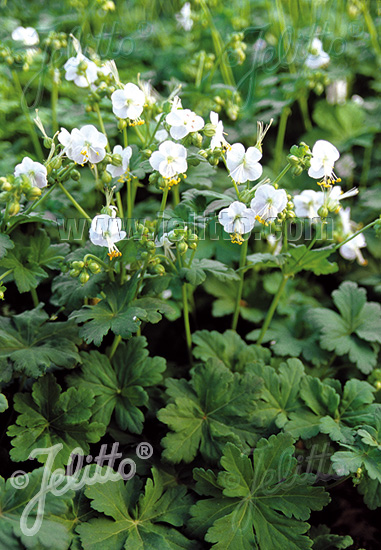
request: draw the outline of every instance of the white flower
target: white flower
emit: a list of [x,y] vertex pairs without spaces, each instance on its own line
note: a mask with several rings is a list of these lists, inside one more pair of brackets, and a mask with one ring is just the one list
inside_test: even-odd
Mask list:
[[210,119],[211,123],[216,127],[215,134],[211,139],[210,147],[212,151],[216,148],[222,147],[226,147],[228,144],[224,137],[224,129],[222,121],[219,120],[219,116],[216,112],[210,111]]
[[181,26],[185,31],[189,31],[192,29],[193,25],[193,21],[191,17],[191,6],[190,2],[186,2],[178,14],[175,14],[176,19],[180,27]]
[[26,27],[18,26],[12,33],[12,40],[22,42],[26,46],[33,46],[39,43],[39,36],[35,28],[30,27]]
[[47,186],[47,170],[45,166],[38,162],[34,161],[28,157],[24,157],[21,163],[15,167],[14,175],[17,177],[23,174],[27,176],[34,187],[42,188]]
[[329,192],[325,202],[329,210],[332,211],[338,210],[342,207],[339,204],[341,200],[354,196],[358,194],[358,188],[353,188],[346,192],[342,191],[340,186],[336,186],[331,188]]
[[201,116],[196,115],[195,113],[188,109],[173,109],[166,117],[166,122],[171,126],[170,133],[172,138],[178,140],[183,138],[190,133],[199,131],[203,128],[205,123]]
[[166,141],[160,144],[158,151],[153,152],[149,160],[151,165],[154,170],[158,170],[164,178],[175,178],[178,174],[183,173],[187,170],[187,163],[186,159],[187,155],[187,151],[185,147],[180,144],[175,143],[171,141]]
[[[348,242],[342,245],[339,249],[341,256],[346,259],[351,260],[357,259],[358,263],[361,265],[366,265],[367,263],[362,254],[360,249],[366,247],[366,241],[364,235],[361,233],[352,239]],[[345,209],[341,209],[339,212],[343,232],[344,240],[356,232],[356,224],[350,220],[350,206]]]
[[288,200],[286,192],[282,189],[275,189],[271,184],[264,184],[258,188],[253,199],[251,201],[250,205],[256,219],[266,225],[268,224],[267,219],[274,219],[286,208]]
[[184,108],[182,106],[181,98],[180,100],[179,96],[175,95],[173,99],[169,101],[172,105],[171,106],[171,111],[173,111]]
[[227,167],[233,180],[238,183],[244,183],[247,181],[253,181],[258,179],[262,174],[263,169],[259,162],[262,157],[262,153],[255,147],[249,147],[246,152],[244,146],[240,143],[236,143],[227,151],[226,158]]
[[106,164],[106,170],[111,174],[113,178],[121,176],[127,172],[130,159],[132,155],[132,150],[130,146],[129,146],[124,149],[120,145],[116,145],[113,149],[113,154],[121,155],[122,159],[122,166],[115,166],[111,164]]
[[120,218],[112,217],[106,214],[102,214],[94,217],[92,221],[89,233],[89,237],[92,243],[98,246],[108,247],[110,260],[115,257],[122,256],[120,252],[114,244],[126,237],[126,232],[121,230],[122,222]]
[[174,235],[174,231],[169,231],[171,232],[167,232],[163,233],[161,237],[155,239],[155,246],[158,247],[163,247],[164,249],[164,255],[168,257],[172,260],[174,260],[175,256],[171,249],[176,247],[176,243],[171,241],[169,237]]
[[247,207],[243,202],[235,201],[227,208],[222,209],[219,213],[218,218],[219,222],[223,227],[226,232],[230,234],[232,243],[242,244],[244,241],[242,235],[248,233],[253,229],[255,222],[255,217],[253,211]]
[[97,130],[94,125],[85,125],[79,130],[75,128],[69,135],[66,130],[62,129],[58,137],[60,141],[65,147],[66,155],[75,162],[82,165],[89,161],[91,163],[95,164],[100,162],[105,158],[106,152],[105,148],[107,144],[107,139],[105,135]]
[[113,92],[111,96],[112,104],[112,110],[117,117],[124,119],[136,120],[142,114],[145,101],[145,95],[143,91],[139,89],[139,87],[132,83],[129,83],[124,86],[124,89],[120,89]]
[[293,200],[295,208],[295,212],[296,216],[300,218],[307,217],[311,219],[317,218],[319,217],[318,212],[319,208],[323,206],[324,200],[324,193],[320,191],[318,192],[311,190],[304,190],[298,195],[294,196]]
[[334,105],[335,104],[341,104],[345,103],[347,96],[347,91],[348,87],[346,79],[338,79],[327,86],[326,91],[327,103]]
[[[161,124],[160,124],[158,129],[155,134],[154,139],[160,143],[161,143],[169,138],[169,134],[166,129],[165,130]],[[156,123],[155,128],[157,127],[157,123],[161,120],[163,115],[164,114],[160,113],[155,116],[155,119]]]
[[64,66],[66,80],[73,81],[78,87],[85,88],[89,86],[94,83],[98,76],[97,73],[99,69],[96,64],[81,53],[78,53],[76,57],[72,57],[67,60]]
[[336,147],[326,140],[318,140],[312,148],[312,153],[313,155],[310,162],[310,167],[308,171],[309,176],[315,179],[323,178],[323,181],[318,184],[328,187],[336,182],[342,181],[333,173],[334,163],[340,158],[340,154]]
[[315,37],[312,42],[310,52],[306,58],[305,65],[309,68],[314,70],[323,67],[329,63],[330,59],[329,55],[324,51],[321,40]]

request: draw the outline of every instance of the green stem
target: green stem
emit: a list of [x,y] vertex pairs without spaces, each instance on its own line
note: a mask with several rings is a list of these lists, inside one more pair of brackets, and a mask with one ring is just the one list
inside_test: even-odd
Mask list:
[[280,298],[286,285],[288,278],[286,275],[283,275],[281,282],[268,311],[259,336],[257,342],[258,345],[261,344],[275,312]]
[[[100,127],[103,134],[107,137],[107,135],[103,120],[99,106],[98,102],[97,104],[96,102],[94,105],[94,108],[97,114]],[[109,152],[111,151],[109,144],[107,140],[106,150]]]
[[32,298],[35,309],[39,304],[39,300],[36,289],[34,288],[33,287],[30,291]]
[[288,118],[291,113],[291,109],[288,107],[284,107],[280,118],[275,148],[275,161],[274,166],[276,174],[280,170],[281,160],[284,142],[287,123]]
[[13,272],[13,269],[10,269],[4,273],[0,276],[0,281]]
[[350,241],[368,229],[372,227],[378,222],[380,222],[380,218],[377,218],[377,219],[370,223],[353,234],[340,243],[335,246],[335,250],[337,250],[342,246]]
[[120,192],[118,191],[116,194],[116,198],[119,214],[119,215],[122,219],[124,217],[123,212],[123,208],[121,196]]
[[73,205],[84,218],[91,221],[91,219],[88,215],[84,210],[62,184],[61,182],[58,182],[58,185],[67,197],[72,203]]
[[220,34],[216,27],[211,13],[208,6],[204,0],[200,0],[200,4],[208,21],[211,31],[214,48],[216,53],[217,59],[221,56],[221,72],[224,82],[229,86],[235,87],[236,86],[232,70],[230,66],[227,61],[226,53],[223,52],[224,44]]
[[182,286],[183,315],[187,347],[190,361],[192,365],[192,338],[189,319],[189,312],[187,292],[187,285],[185,282]]
[[107,271],[109,270],[110,266],[111,265],[108,265],[98,257],[92,254],[86,254],[84,258],[83,257],[83,262],[86,263],[89,258],[93,259],[95,261],[100,265]]
[[132,216],[132,205],[131,186],[131,180],[129,177],[127,180],[127,197],[126,195],[127,203],[127,219],[130,220],[131,220]]
[[246,260],[248,247],[248,238],[242,245],[240,259],[239,267],[240,271],[240,280],[237,293],[236,300],[235,308],[232,323],[232,330],[236,330],[238,322],[243,288],[244,278],[244,268],[246,264]]
[[43,202],[50,194],[53,190],[55,188],[56,184],[53,184],[38,200],[33,202],[25,211],[24,214],[28,214]]
[[273,182],[273,184],[274,186],[279,183],[280,179],[281,180],[291,167],[291,164],[288,163],[282,171],[278,175]]
[[173,196],[173,200],[174,206],[178,205],[180,202],[180,197],[179,188],[178,184],[172,187]]
[[58,83],[56,77],[55,70],[53,70],[52,81],[51,101],[52,119],[52,128],[53,136],[58,130],[57,108],[58,100],[58,96],[59,90]]
[[113,357],[116,351],[118,346],[122,339],[123,338],[119,335],[115,335],[112,345],[109,352],[109,359],[111,360]]
[[164,187],[163,194],[160,209],[158,214],[158,218],[155,230],[154,237],[155,239],[156,237],[159,229],[159,225],[162,218],[162,215],[165,209],[167,201],[169,189],[168,187]]
[[125,149],[128,145],[128,140],[127,127],[123,128],[123,135],[124,147]]
[[167,116],[163,112],[159,119],[156,125],[149,141],[146,146],[147,149],[151,144],[154,139],[156,133],[159,127],[162,122],[164,117]]
[[12,75],[17,91],[18,91],[21,105],[21,107],[26,118],[28,127],[29,134],[33,144],[38,159],[42,162],[44,158],[44,156],[38,136],[36,131],[35,126],[32,120],[28,109],[23,91],[17,72],[13,69]]
[[371,38],[371,42],[374,50],[377,56],[380,57],[381,55],[381,50],[380,46],[378,42],[377,34],[377,30],[374,24],[372,16],[369,12],[367,2],[364,1],[362,4],[364,18]]
[[145,139],[142,134],[138,126],[134,126],[134,130],[135,130],[142,144],[145,145]]

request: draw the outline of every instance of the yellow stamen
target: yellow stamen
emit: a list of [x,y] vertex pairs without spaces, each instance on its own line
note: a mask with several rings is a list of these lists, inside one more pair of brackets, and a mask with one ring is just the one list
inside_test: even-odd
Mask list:
[[232,243],[235,244],[242,245],[244,241],[244,239],[241,234],[235,233],[234,234],[230,234],[231,240]]
[[110,261],[114,258],[118,257],[122,255],[120,251],[118,250],[112,250],[112,251],[108,253],[108,255],[110,259]]

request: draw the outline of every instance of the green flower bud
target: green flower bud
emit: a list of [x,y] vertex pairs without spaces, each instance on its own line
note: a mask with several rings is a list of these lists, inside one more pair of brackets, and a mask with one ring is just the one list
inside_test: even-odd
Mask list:
[[327,207],[323,205],[318,210],[318,214],[321,218],[325,218],[327,217],[329,212]]
[[194,132],[192,135],[192,144],[199,148],[202,146],[203,139],[201,134],[198,132]]
[[82,285],[84,285],[89,279],[89,273],[88,275],[87,271],[82,271],[79,277],[79,280]]
[[83,269],[85,265],[83,261],[74,261],[71,263],[71,267],[74,269],[79,270]]
[[80,270],[72,268],[69,273],[70,276],[74,278],[78,277],[79,273],[80,275]]
[[57,157],[53,157],[49,164],[54,169],[58,169],[61,167],[62,163],[62,157],[56,156]]
[[26,194],[28,200],[30,200],[30,201],[38,199],[40,197],[42,192],[40,188],[36,187],[32,187]]
[[75,169],[71,171],[70,175],[72,180],[77,181],[79,181],[81,176],[80,172],[76,169]]
[[155,243],[153,241],[149,240],[146,243],[146,249],[147,247],[148,251],[152,251],[151,252],[155,250],[156,248]]
[[212,137],[215,135],[216,131],[216,126],[210,123],[206,123],[203,129],[203,131],[204,135],[208,137]]
[[20,204],[17,202],[15,201],[11,203],[8,211],[11,216],[15,215],[19,212],[20,208]]
[[51,139],[53,138],[45,137],[43,141],[44,147],[48,149],[50,149],[52,146],[53,140]]
[[122,166],[123,160],[121,155],[116,153],[111,155],[111,164],[114,166]]
[[110,173],[106,171],[104,171],[101,178],[103,183],[107,184],[111,182],[112,181],[112,177]]
[[183,241],[182,241],[177,244],[177,248],[180,254],[182,254],[182,255],[186,253],[188,249],[188,244]]
[[96,274],[100,272],[101,271],[101,267],[100,266],[97,262],[93,261],[92,261],[88,266],[91,273]]
[[10,182],[4,178],[1,178],[2,182],[2,186],[1,187],[2,191],[10,191],[12,188],[12,186]]
[[127,121],[123,119],[120,119],[118,122],[118,129],[122,131],[124,129],[127,127]]
[[165,274],[165,269],[163,265],[159,264],[153,267],[153,272],[157,274],[161,275]]

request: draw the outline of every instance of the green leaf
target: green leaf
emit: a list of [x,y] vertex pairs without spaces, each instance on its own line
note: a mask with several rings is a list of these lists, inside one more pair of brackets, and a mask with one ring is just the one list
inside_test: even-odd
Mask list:
[[248,364],[257,364],[264,365],[270,360],[271,354],[269,350],[257,345],[247,345],[235,331],[228,330],[221,334],[216,331],[201,330],[194,333],[192,337],[195,346],[193,353],[196,358],[205,361],[211,358],[216,359],[223,365],[227,367],[234,372],[243,372]]
[[336,387],[326,384],[315,378],[307,376],[301,382],[300,398],[304,401],[306,407],[297,412],[290,415],[290,421],[286,428],[293,436],[307,439],[313,437],[320,432],[327,434],[335,442],[352,443],[356,432],[355,428],[360,424],[369,424],[373,417],[376,405],[372,405],[375,389],[367,382],[354,379],[347,381],[342,391],[337,383]]
[[244,448],[246,444],[251,445],[256,440],[256,435],[253,431],[252,419],[260,382],[258,378],[250,374],[232,373],[218,362],[211,359],[204,365],[199,365],[193,369],[190,381],[170,379],[167,383],[167,391],[171,399],[169,404],[158,412],[158,417],[160,421],[168,425],[171,430],[162,441],[164,448],[163,457],[172,462],[177,463],[181,461],[190,462],[195,458],[199,449],[204,459],[216,462],[219,458],[223,445],[228,441],[233,441],[238,445]]
[[19,292],[22,293],[29,291],[34,288],[36,288],[42,279],[48,276],[46,272],[35,262],[30,262],[28,259],[28,251],[24,248],[18,248],[16,253],[8,252],[7,256],[0,261],[0,267],[13,270],[12,275],[17,286]]
[[[191,534],[203,535],[206,531],[205,541],[213,543],[213,550],[249,550],[258,547],[262,549],[279,548],[283,550],[306,550],[311,548],[311,540],[304,534],[310,526],[305,522],[309,517],[312,510],[321,510],[329,501],[329,495],[320,487],[311,487],[314,477],[307,474],[301,475],[296,474],[297,459],[293,456],[294,451],[293,440],[289,434],[282,433],[267,439],[261,439],[254,450],[252,460],[231,443],[227,443],[221,461],[223,469],[218,475],[219,495],[205,500],[200,500],[191,509],[192,518],[190,522]],[[212,483],[210,490],[206,490],[203,494],[217,493],[216,483]],[[205,477],[203,481],[204,489],[208,482]],[[198,480],[201,475],[197,472]]]
[[38,229],[30,240],[29,243],[29,260],[36,263],[41,266],[51,269],[57,269],[61,263],[61,259],[56,259],[57,256],[66,256],[69,251],[69,243],[51,244],[50,239],[44,230]]
[[4,234],[0,234],[0,259],[4,257],[7,253],[7,250],[13,249],[15,245],[8,235]]
[[125,549],[144,550],[195,550],[195,544],[180,533],[175,527],[181,527],[187,517],[191,503],[191,499],[186,493],[185,487],[176,487],[165,490],[162,474],[153,467],[152,471],[153,479],[146,480],[145,493],[141,493],[141,485],[139,480],[135,477],[125,483],[121,480],[108,482],[87,487],[85,491],[86,496],[91,500],[91,506],[103,515],[79,526],[77,530],[80,536],[84,550],[121,550]]
[[363,478],[358,486],[359,493],[363,495],[365,504],[367,505],[369,509],[374,510],[377,508],[381,507],[381,484],[379,481],[370,479],[366,477]]
[[40,376],[52,365],[57,367],[72,368],[81,360],[76,347],[80,342],[76,326],[70,322],[49,322],[49,317],[40,304],[37,308],[14,316],[10,318],[0,317],[0,359],[10,358],[14,363],[14,370],[35,378]]
[[280,365],[278,373],[273,367],[261,365],[256,365],[249,370],[264,380],[264,385],[261,390],[260,397],[261,400],[256,415],[256,419],[260,426],[270,426],[274,423],[277,428],[283,428],[288,429],[286,425],[292,413],[301,409],[303,403],[299,398],[301,380],[304,376],[304,368],[302,363],[298,359],[294,358]]
[[312,550],[343,550],[347,548],[353,544],[353,539],[349,536],[344,536],[333,534],[331,534],[329,528],[324,525],[320,525],[317,527],[312,527],[309,534],[313,541]]
[[148,315],[144,309],[130,305],[136,293],[138,282],[137,273],[125,285],[121,286],[114,284],[108,285],[104,290],[106,297],[95,305],[84,306],[79,310],[72,312],[69,319],[75,319],[77,323],[85,322],[80,330],[80,334],[87,343],[95,342],[93,343],[99,347],[104,337],[111,329],[114,334],[127,338],[131,337],[133,333],[136,333],[141,323],[140,319],[145,319]]
[[[368,374],[376,366],[378,348],[374,345],[381,342],[381,333],[379,329],[381,322],[381,307],[378,303],[366,302],[366,290],[358,287],[356,283],[346,281],[341,284],[338,290],[332,293],[333,300],[341,315],[326,308],[318,308],[310,310],[310,318],[320,330],[320,342],[323,349],[334,351],[339,355],[348,354],[349,358],[363,373]],[[367,342],[376,343],[372,345]]]
[[338,265],[335,263],[330,263],[327,258],[334,252],[334,246],[308,250],[307,245],[298,245],[290,244],[288,252],[291,257],[285,263],[282,269],[286,275],[292,275],[304,270],[311,271],[316,275],[328,274],[338,271]]
[[[25,508],[33,498],[37,496],[41,489],[44,469],[38,468],[26,476],[28,482],[24,488],[14,488],[10,480],[5,481],[0,476],[0,511],[1,515],[0,526],[0,550],[22,550],[26,548],[32,550],[41,550],[46,549],[65,550],[69,548],[72,537],[70,530],[61,523],[61,518],[67,511],[74,493],[70,490],[64,495],[59,497],[47,492],[44,508],[44,513],[41,527],[35,535],[26,535],[22,533],[20,526],[20,518]],[[31,528],[36,520],[37,512],[37,504],[31,511],[27,521],[27,527]]]
[[[94,404],[94,400],[92,392],[85,388],[70,388],[64,393],[52,374],[47,374],[34,383],[32,393],[19,393],[14,396],[14,409],[20,413],[15,424],[8,428],[7,434],[13,438],[11,443],[14,448],[10,451],[11,459],[17,462],[27,460],[32,450],[38,448],[43,450],[59,443],[64,446],[58,453],[54,461],[56,467],[67,465],[69,457],[74,449],[80,445],[86,455],[89,451],[89,443],[98,442],[105,430],[105,425],[96,422],[88,423],[91,416],[91,409]],[[47,454],[40,454],[36,457],[39,462],[45,463],[47,459]]]
[[149,398],[146,388],[159,384],[162,379],[162,373],[166,367],[165,359],[158,357],[150,358],[147,348],[147,340],[143,337],[134,337],[126,344],[120,344],[111,364],[107,356],[96,351],[81,354],[82,360],[82,371],[80,375],[73,375],[68,377],[69,385],[78,388],[89,389],[94,395],[95,402],[92,408],[92,420],[108,426],[113,413],[120,428],[133,433],[141,433],[143,428],[144,415],[140,407],[147,406]]
[[9,406],[8,403],[7,399],[4,394],[0,393],[0,413],[1,413],[8,409]]
[[268,253],[256,253],[247,256],[247,261],[250,265],[255,266],[259,266],[270,267],[280,267],[286,263],[289,254],[279,254],[275,255]]
[[211,274],[219,280],[224,282],[231,281],[235,281],[239,280],[238,274],[232,269],[223,263],[215,260],[203,258],[204,259],[194,259],[190,268],[184,267],[180,269],[179,276],[194,286],[198,286],[206,280],[208,273]]

